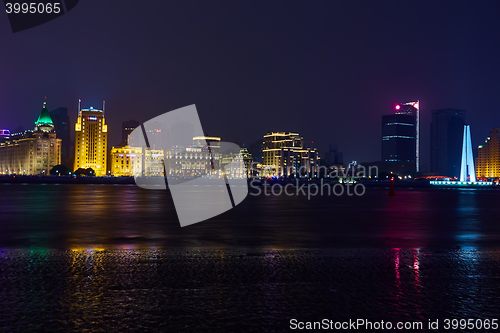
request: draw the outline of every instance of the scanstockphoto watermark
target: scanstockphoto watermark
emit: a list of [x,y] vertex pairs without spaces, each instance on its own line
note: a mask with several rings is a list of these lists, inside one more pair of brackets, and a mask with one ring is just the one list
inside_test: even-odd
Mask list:
[[250,185],[251,191],[248,193],[253,196],[258,196],[262,195],[269,196],[278,196],[282,195],[291,196],[306,196],[308,200],[316,196],[341,196],[345,195],[350,196],[362,196],[365,194],[366,190],[365,186],[360,183],[355,184],[347,183],[338,183],[332,184],[324,181],[324,179],[320,179],[319,183],[300,183],[299,179],[296,179],[295,182],[285,184],[277,183],[271,184],[266,180],[251,180]]
[[[309,166],[301,166],[297,168],[293,167],[279,168],[282,174],[291,175],[301,178],[316,177],[323,177],[332,179],[339,178],[355,177],[364,178],[378,178],[379,171],[377,166],[369,166],[367,167],[361,164],[351,163],[347,166],[341,166],[337,165],[327,166],[320,166],[313,168]],[[259,162],[252,162],[249,168],[249,175],[260,174],[262,170],[259,166]]]

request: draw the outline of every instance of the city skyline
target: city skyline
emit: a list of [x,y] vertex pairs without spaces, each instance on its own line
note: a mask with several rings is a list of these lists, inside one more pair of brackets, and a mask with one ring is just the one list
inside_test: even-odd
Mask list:
[[[382,154],[382,158],[378,160],[370,161],[362,161],[363,163],[372,162],[389,162],[393,160],[384,159],[384,144],[388,141],[384,141],[385,136],[384,135],[385,127],[385,123],[388,123],[390,125],[394,124],[398,124],[398,122],[394,123],[395,119],[397,119],[393,117],[402,117],[406,116],[408,117],[412,117],[410,114],[406,115],[406,111],[401,109],[402,106],[406,107],[413,112],[415,108],[412,105],[415,103],[420,104],[417,102],[409,102],[405,103],[397,103],[392,107],[394,114],[392,115],[386,115],[388,114],[382,116],[383,127],[381,133],[383,139],[381,147]],[[110,157],[111,149],[115,148],[119,149],[125,145],[123,140],[125,136],[129,134],[133,129],[130,124],[138,125],[139,123],[131,118],[130,120],[121,120],[121,127],[116,128],[110,131],[112,137],[118,137],[118,134],[121,134],[121,140],[116,144],[108,144],[109,140],[106,140],[105,159],[106,161]],[[429,173],[437,175],[445,175],[454,177],[458,176],[455,174],[457,166],[453,165],[454,171],[450,171],[446,173],[440,172],[444,170],[443,168],[439,169],[435,168],[433,170],[432,163],[432,148],[433,150],[432,143],[432,127],[433,123],[431,123],[431,131],[430,136],[431,146],[429,150],[430,159],[431,163],[430,167],[427,165],[420,171],[424,173]],[[309,145],[307,140],[302,137],[300,137],[301,142],[301,146],[304,146],[304,148],[309,149],[307,146],[313,147],[315,154],[319,154],[316,158],[321,159],[329,153],[329,150],[323,151],[319,151],[314,147],[318,146],[311,140]],[[68,151],[71,150],[75,158],[78,153],[76,150],[77,146],[76,134],[79,132],[75,132],[74,123],[70,125],[70,135],[67,135],[72,138],[70,139],[71,147],[68,148]],[[456,110],[448,108],[449,109],[435,110],[431,110],[431,113],[433,113],[433,120],[438,111],[441,113],[446,112],[456,114],[457,112],[461,112],[461,120],[465,119],[465,110]],[[103,113],[103,110],[96,109],[91,106],[87,109],[81,108],[81,99],[78,100],[78,105],[81,111],[76,114],[80,115],[82,111],[88,112],[92,112]],[[66,115],[68,108],[64,107],[59,107],[48,113],[53,114],[60,115],[58,114]],[[474,158],[477,158],[479,153],[479,149],[482,148],[482,145],[474,145],[474,141],[472,146],[473,150]],[[458,137],[455,132],[453,138],[454,139],[448,138],[448,142],[449,140],[455,141],[455,146],[458,146],[457,139]],[[454,156],[445,158],[452,158],[454,163],[459,158],[453,155]],[[406,161],[406,162],[411,164],[415,164],[415,157],[414,159]],[[416,119],[412,121],[408,120],[409,123],[413,122],[412,124],[415,128],[416,122]],[[112,173],[112,169],[109,168],[109,166],[104,166],[104,169],[106,169]],[[249,146],[252,144],[245,142],[240,142],[245,146]],[[44,108],[45,108],[47,97],[45,97],[44,101]],[[352,152],[343,152],[342,150],[341,154],[347,153],[352,155]],[[440,148],[442,153],[448,149]],[[413,152],[409,152],[411,156],[411,154],[416,154],[415,149]],[[262,161],[264,165],[265,156],[263,156]],[[68,163],[61,162],[61,164],[67,165]],[[103,109],[104,109],[105,102],[103,100]],[[415,141],[416,133],[412,140]],[[108,123],[106,119],[106,131],[107,131],[107,123]],[[11,130],[10,130],[11,134],[16,134]],[[404,129],[409,126],[403,126],[402,128]],[[344,161],[344,163],[348,163],[351,161]],[[415,142],[410,145],[415,146]],[[422,138],[425,140],[430,138]],[[108,134],[107,132],[106,133],[106,139]],[[452,144],[451,141],[448,145]],[[403,169],[408,170],[406,167]],[[407,122],[405,120],[401,122]],[[67,142],[63,142],[66,144],[67,146]],[[74,163],[76,165],[76,159]],[[84,170],[87,167],[83,167]],[[8,128],[4,130],[9,130]],[[274,133],[279,133],[278,131]],[[293,134],[292,132],[288,134]],[[266,134],[264,134],[265,139]],[[460,140],[462,138],[460,135]],[[67,141],[66,139],[62,141]],[[390,149],[395,149],[394,147]],[[77,169],[76,167],[73,171]],[[402,172],[407,172],[406,170]],[[495,129],[491,128],[490,130]],[[267,132],[268,134],[271,132]],[[358,161],[361,159],[357,159]],[[59,139],[59,133],[58,136]],[[318,144],[321,145],[321,143]],[[422,155],[422,153],[419,154]]]
[[[432,172],[432,160],[431,156],[432,152],[431,132],[432,118],[432,113],[437,109],[431,106],[420,111],[420,117],[428,120],[424,124],[420,123],[420,167],[422,172]],[[380,152],[377,158],[371,160],[363,159],[363,154],[359,151],[350,151],[343,148],[339,141],[322,141],[313,138],[323,136],[323,134],[313,132],[312,137],[306,137],[306,142],[309,146],[313,146],[317,147],[321,157],[327,152],[331,143],[339,146],[338,150],[351,157],[350,160],[369,162],[381,161],[380,157],[383,152],[381,145],[372,145],[373,150],[377,150]],[[117,130],[110,132],[110,146],[117,146],[123,144],[123,130]],[[122,127],[124,123],[131,121],[136,121],[133,116],[127,120],[126,118],[120,119],[113,112],[111,108],[108,119],[115,119],[111,123],[113,128]],[[479,145],[474,142],[483,142],[484,138],[484,134],[473,130],[471,134],[475,153]],[[77,120],[73,113],[78,114],[71,107],[58,105],[52,112],[62,109],[67,109],[71,125]],[[229,140],[237,141],[242,144],[249,146],[259,138],[261,134],[254,133],[246,141],[225,137]],[[300,129],[298,130],[275,128],[271,131],[279,131],[283,130],[290,131],[301,132],[308,127],[302,122],[298,122],[293,128]],[[21,127],[25,129],[29,128],[29,121],[27,127],[20,125],[16,125],[12,128],[0,124],[0,128],[5,129],[9,129],[11,133],[15,133],[13,129]],[[402,104],[395,102],[386,110],[381,113],[381,117],[387,115],[388,110],[395,110],[394,105]],[[73,128],[70,125],[71,140],[74,141],[75,137]],[[22,119],[18,119],[18,124],[25,123]],[[500,119],[497,125],[493,123],[493,127],[500,126]],[[446,107],[443,110],[456,108]],[[379,131],[378,135],[379,139],[382,132]],[[85,103],[85,105],[93,105],[90,103]],[[489,132],[491,126],[486,129]],[[469,124],[473,123],[465,121]],[[139,118],[139,113],[136,118]],[[109,125],[109,120],[106,121]],[[264,132],[269,132],[269,129]],[[466,111],[464,109],[459,110]]]
[[211,1],[202,0],[164,1],[73,0],[25,2],[6,1],[0,24],[2,59],[0,66],[0,162],[1,210],[0,261],[2,269],[1,326],[5,331],[76,332],[181,332],[281,332],[289,330],[488,331],[500,328],[500,259],[500,107],[495,99],[500,88],[499,1],[335,1],[331,0]]
[[[421,100],[422,166],[429,165],[429,129],[432,109],[454,108],[466,110],[474,143],[482,142],[492,123],[500,124],[500,117],[494,97],[499,88],[496,67],[500,46],[494,43],[498,29],[498,3],[488,3],[480,5],[451,2],[403,4],[399,2],[369,3],[360,7],[349,3],[300,3],[281,6],[276,2],[265,5],[240,3],[198,4],[193,8],[189,4],[156,2],[157,10],[150,12],[138,4],[125,6],[118,11],[112,2],[100,3],[86,1],[62,17],[41,26],[15,34],[11,33],[7,20],[0,22],[5,52],[0,72],[5,79],[0,84],[0,111],[3,127],[14,128],[21,124],[27,128],[41,98],[48,96],[52,106],[68,106],[71,122],[75,122],[76,100],[81,97],[88,106],[97,106],[106,98],[109,110],[108,123],[115,128],[122,120],[134,119],[142,123],[153,115],[195,103],[200,110],[200,118],[208,135],[214,133],[235,142],[254,142],[256,135],[272,129],[300,132],[307,140],[320,143],[319,150],[325,152],[330,143],[337,144],[345,159],[371,161],[380,159],[380,147],[371,145],[379,138],[379,129],[370,126],[398,101]],[[231,124],[251,121],[256,125],[236,132],[231,129]],[[110,142],[115,143],[120,138],[111,136]]]

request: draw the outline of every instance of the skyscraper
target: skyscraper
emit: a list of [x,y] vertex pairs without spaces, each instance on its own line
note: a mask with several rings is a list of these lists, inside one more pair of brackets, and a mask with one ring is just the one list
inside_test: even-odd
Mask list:
[[107,157],[107,125],[105,124],[104,111],[91,107],[87,109],[80,109],[79,112],[75,129],[75,151],[74,170],[81,168],[85,169],[92,168],[97,176],[102,176],[106,175]]
[[64,107],[60,107],[50,112],[49,113],[52,119],[54,125],[54,129],[58,138],[62,139],[61,146],[61,163],[67,166],[70,166],[70,158],[71,160],[70,151],[70,121],[68,113],[68,109]]
[[476,174],[478,177],[495,178],[500,177],[500,128],[492,128],[490,131],[490,136],[486,139],[484,144],[478,147],[478,156],[476,160]]
[[129,136],[134,129],[140,125],[139,122],[138,122],[134,120],[131,120],[127,121],[123,121],[122,124],[122,138],[121,145],[125,146],[128,145],[128,140]]
[[329,149],[325,155],[325,161],[328,166],[343,164],[343,153],[338,151],[337,145],[335,144],[329,144]]
[[414,171],[419,172],[419,102],[408,102],[395,105],[395,114],[382,116],[382,161],[396,163],[402,165],[408,165],[408,169]]
[[453,109],[432,110],[431,136],[430,159],[431,170],[435,175],[453,177],[459,177],[460,173],[460,162],[463,134],[463,130],[465,123],[465,111]]

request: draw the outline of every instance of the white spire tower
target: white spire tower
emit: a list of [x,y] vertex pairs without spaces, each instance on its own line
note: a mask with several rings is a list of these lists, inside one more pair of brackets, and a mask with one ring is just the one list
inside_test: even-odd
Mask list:
[[475,170],[474,165],[472,150],[471,138],[470,131],[470,125],[464,125],[463,145],[462,150],[461,170],[460,177],[461,182],[467,182],[467,176],[470,176],[470,182],[476,182]]

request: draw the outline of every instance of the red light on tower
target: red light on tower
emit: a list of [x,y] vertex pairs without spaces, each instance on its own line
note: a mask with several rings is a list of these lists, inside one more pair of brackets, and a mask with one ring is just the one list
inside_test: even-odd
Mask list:
[[398,110],[402,107],[400,105],[396,105],[395,108],[397,110]]

